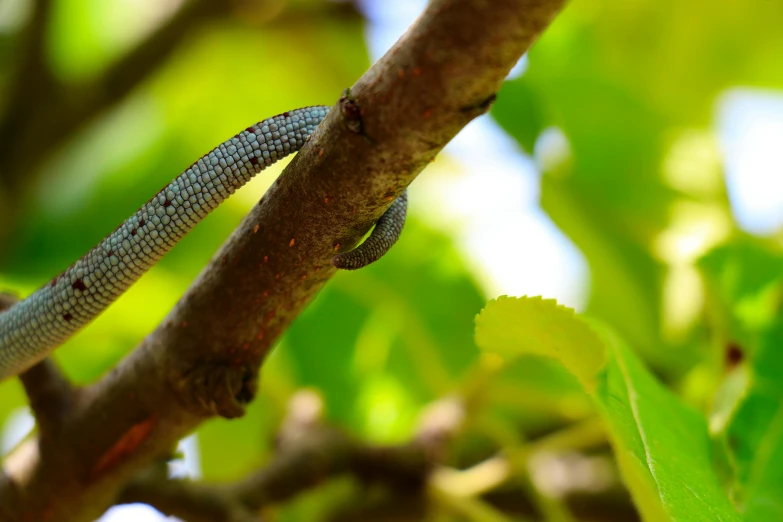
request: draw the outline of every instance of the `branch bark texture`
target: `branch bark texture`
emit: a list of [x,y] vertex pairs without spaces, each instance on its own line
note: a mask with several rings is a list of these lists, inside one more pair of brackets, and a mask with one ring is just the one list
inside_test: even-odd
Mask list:
[[141,470],[170,451],[177,441],[210,416],[238,417],[255,392],[258,369],[272,345],[335,272],[328,261],[335,252],[352,247],[403,190],[468,122],[487,111],[505,76],[562,7],[564,0],[435,0],[396,45],[348,90],[294,161],[238,227],[165,320],[130,356],[99,382],[76,393],[55,438],[41,437],[29,457],[0,483],[0,520],[83,521],[93,520],[116,501],[119,492]]

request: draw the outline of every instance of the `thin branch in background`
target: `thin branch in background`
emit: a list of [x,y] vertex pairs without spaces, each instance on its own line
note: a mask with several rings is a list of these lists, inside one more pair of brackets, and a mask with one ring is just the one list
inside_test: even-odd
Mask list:
[[51,359],[47,358],[20,375],[20,379],[24,387],[29,400],[30,407],[34,414],[39,430],[39,438],[51,438],[56,437],[58,431],[64,421],[68,418],[73,401],[77,399],[78,388],[74,388]]
[[[15,85],[6,101],[7,111],[0,123],[0,150],[7,152],[24,147],[13,159],[0,159],[0,180],[10,187],[36,170],[41,162],[85,124],[123,99],[162,66],[183,43],[205,24],[216,24],[230,16],[235,9],[242,10],[242,1],[188,0],[166,21],[136,47],[111,65],[97,77],[81,83],[61,84],[53,76],[46,61],[45,44],[51,9],[51,0],[39,0],[27,31],[25,56],[19,63]],[[327,4],[323,6],[291,9],[287,17],[296,17],[300,23],[310,15],[344,17],[356,14],[356,7],[350,4]],[[252,12],[273,13],[262,20],[266,25],[282,15],[277,1],[261,0],[252,5]],[[36,155],[27,154],[28,148],[35,146]]]
[[0,312],[1,312],[9,308],[20,299],[16,295],[4,292],[0,292]]
[[[0,139],[13,139],[4,130],[9,122],[24,120],[26,114],[33,110],[36,100],[43,98],[50,91],[56,89],[56,82],[48,65],[46,56],[47,36],[50,27],[52,8],[52,0],[32,0],[32,13],[28,24],[24,29],[19,39],[17,55],[18,59],[15,65],[15,70],[11,76],[11,84],[8,90],[8,94],[3,104],[4,112],[0,129]],[[0,177],[6,176],[6,172],[0,171]]]
[[25,30],[23,58],[18,63],[17,78],[5,104],[6,110],[0,123],[0,194],[5,193],[1,216],[3,225],[0,229],[0,244],[11,231],[18,210],[14,205],[25,186],[36,173],[43,162],[80,128],[99,114],[122,99],[160,67],[199,24],[220,19],[230,12],[231,2],[217,2],[209,0],[190,0],[137,47],[112,65],[97,78],[83,84],[63,84],[54,78],[46,60],[46,40],[51,14],[52,0],[37,0],[29,27]]
[[[113,64],[97,78],[84,84],[65,85],[50,81],[41,83],[39,77],[52,77],[43,57],[43,43],[30,46],[31,57],[22,61],[19,88],[14,90],[8,100],[10,111],[0,124],[0,146],[4,156],[11,154],[0,163],[0,174],[5,184],[12,187],[32,171],[36,170],[39,163],[51,151],[56,149],[82,125],[124,97],[169,58],[171,54],[199,23],[217,19],[229,12],[231,2],[214,2],[207,0],[190,0],[137,47]],[[42,14],[33,17],[31,34],[44,41],[46,26],[41,23],[50,16]],[[42,0],[35,11],[43,13],[50,11],[50,0]],[[47,150],[39,150],[42,143]]]
[[301,404],[321,401],[311,392],[299,392],[291,402],[288,415],[280,431],[278,452],[264,468],[233,484],[212,485],[180,479],[169,479],[159,474],[149,473],[141,476],[129,484],[119,497],[119,503],[143,502],[168,515],[176,516],[190,522],[249,522],[257,519],[257,513],[266,507],[285,501],[338,475],[352,474],[364,488],[373,483],[381,483],[406,496],[420,496],[432,465],[425,460],[423,449],[415,444],[392,447],[378,447],[366,446],[337,430],[323,425],[318,417],[301,416]]
[[14,66],[14,70],[9,72],[10,82],[5,98],[0,106],[0,172],[0,245],[3,245],[6,236],[10,234],[18,212],[18,189],[23,172],[14,173],[15,168],[10,161],[18,144],[19,133],[30,115],[39,110],[39,102],[52,92],[57,90],[57,85],[48,66],[46,58],[46,37],[50,23],[52,0],[32,0],[32,13],[29,21],[19,38],[16,54],[18,58]]
[[[30,407],[35,415],[41,437],[54,437],[60,425],[68,416],[72,402],[76,397],[77,391],[48,357],[19,376],[28,396]],[[19,300],[15,296],[5,293],[0,293],[0,313],[9,308]]]

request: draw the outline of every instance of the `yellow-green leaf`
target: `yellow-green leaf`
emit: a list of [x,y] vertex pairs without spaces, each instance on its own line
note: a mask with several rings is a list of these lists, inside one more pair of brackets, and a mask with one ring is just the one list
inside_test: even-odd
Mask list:
[[510,357],[531,354],[554,358],[579,379],[604,421],[625,481],[644,520],[652,522],[673,521],[736,521],[740,519],[720,484],[712,463],[711,445],[704,417],[683,403],[652,376],[634,353],[608,328],[575,315],[573,311],[557,304],[553,299],[504,297],[490,302],[477,318],[476,341],[480,348]]

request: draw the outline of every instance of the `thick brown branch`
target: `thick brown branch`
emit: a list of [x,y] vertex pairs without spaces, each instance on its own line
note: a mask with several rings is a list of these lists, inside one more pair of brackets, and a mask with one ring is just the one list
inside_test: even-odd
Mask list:
[[332,112],[277,182],[241,224],[160,327],[150,334],[136,351],[100,382],[84,390],[56,441],[40,441],[40,452],[10,478],[15,486],[0,489],[0,500],[17,508],[18,519],[70,521],[90,521],[112,504],[125,484],[152,461],[169,452],[175,442],[211,415],[237,416],[253,395],[259,366],[277,338],[334,273],[329,261],[335,249],[351,247],[454,135],[472,119],[486,111],[506,74],[559,10],[565,0],[434,0],[406,35],[355,84],[342,106]]

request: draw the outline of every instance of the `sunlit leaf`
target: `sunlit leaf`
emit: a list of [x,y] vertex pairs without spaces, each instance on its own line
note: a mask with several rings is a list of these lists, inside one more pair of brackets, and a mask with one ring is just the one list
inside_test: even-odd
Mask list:
[[531,353],[555,358],[580,380],[603,418],[610,435],[624,478],[643,517],[650,521],[740,520],[722,489],[712,465],[710,442],[703,417],[685,405],[654,378],[622,341],[607,328],[579,317],[550,299],[505,297],[490,302],[476,319],[476,340],[482,349],[511,356]]

